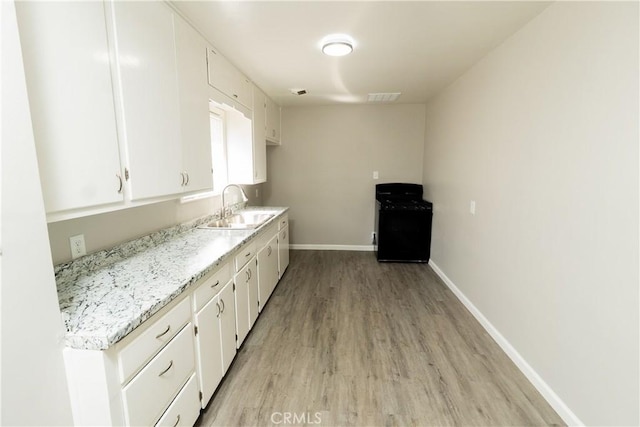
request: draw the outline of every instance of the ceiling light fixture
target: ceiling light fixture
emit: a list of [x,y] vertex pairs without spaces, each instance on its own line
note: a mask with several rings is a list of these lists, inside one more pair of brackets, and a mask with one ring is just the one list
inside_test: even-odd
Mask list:
[[324,38],[321,43],[321,49],[324,54],[331,56],[344,56],[349,54],[353,51],[354,43],[351,37],[346,35],[339,34],[337,35],[331,35]]

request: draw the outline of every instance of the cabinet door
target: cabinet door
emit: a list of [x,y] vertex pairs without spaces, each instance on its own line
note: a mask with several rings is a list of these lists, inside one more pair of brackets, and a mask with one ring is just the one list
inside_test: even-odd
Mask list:
[[277,242],[278,236],[274,235],[272,239],[258,252],[258,274],[259,304],[260,311],[263,309],[278,281],[278,255]]
[[212,396],[224,374],[223,369],[221,331],[220,322],[221,310],[221,306],[217,297],[210,300],[195,316],[195,323],[198,329],[196,337],[196,344],[199,381],[202,393],[203,394],[201,404],[204,409]]
[[211,144],[208,101],[206,54],[207,46],[206,42],[191,26],[178,16],[174,16],[177,66],[180,106],[180,120],[181,138],[183,153],[183,170],[186,175],[186,179],[184,183],[184,191],[198,191],[213,188],[212,169]]
[[173,12],[161,2],[113,2],[115,27],[117,32],[117,47],[120,78],[124,128],[130,177],[131,199],[135,200],[179,193],[182,189],[182,149],[180,141],[179,105],[174,35]]
[[229,182],[240,184],[252,184],[256,183],[254,177],[254,154],[253,145],[252,120],[236,110],[231,110],[226,113],[226,126],[228,177]]
[[289,227],[288,225],[279,231],[278,242],[278,262],[279,278],[281,278],[289,264]]
[[253,259],[241,269],[237,272],[234,278],[235,286],[235,297],[236,319],[237,343],[237,347],[239,348],[249,331],[250,327],[249,300],[249,285],[251,277],[250,266],[255,263]]
[[232,65],[215,49],[209,47],[207,51],[208,80],[209,84],[228,96],[233,98],[235,74],[234,73],[235,71]]
[[221,307],[220,320],[220,330],[222,346],[222,360],[223,372],[226,373],[236,354],[236,321],[234,295],[233,281],[229,281],[222,290],[217,298]]
[[267,178],[266,161],[266,96],[257,86],[253,85],[253,136],[253,175],[255,183],[265,182]]
[[247,78],[222,55],[216,49],[209,47],[207,52],[208,64],[208,78],[209,84],[236,101],[250,109],[254,108],[253,107],[252,86],[251,81]]
[[279,106],[271,99],[267,97],[266,104],[266,118],[267,128],[266,139],[271,142],[276,144],[280,143],[281,115],[281,110]]
[[102,2],[17,2],[16,7],[22,47],[43,195],[47,213],[102,205],[124,201],[119,178],[121,171],[118,144],[108,41],[104,6]]
[[248,290],[248,304],[249,326],[250,330],[253,326],[258,316],[259,310],[258,285],[258,281],[257,260],[254,258],[249,264],[247,269],[248,273],[248,280],[247,284]]

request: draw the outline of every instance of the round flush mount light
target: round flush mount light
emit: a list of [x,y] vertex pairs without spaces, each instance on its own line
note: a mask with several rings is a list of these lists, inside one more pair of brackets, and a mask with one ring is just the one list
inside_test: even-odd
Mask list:
[[321,43],[321,49],[324,54],[331,56],[344,56],[350,54],[353,50],[354,44],[353,40],[350,36],[339,34],[341,35],[331,35],[324,38]]

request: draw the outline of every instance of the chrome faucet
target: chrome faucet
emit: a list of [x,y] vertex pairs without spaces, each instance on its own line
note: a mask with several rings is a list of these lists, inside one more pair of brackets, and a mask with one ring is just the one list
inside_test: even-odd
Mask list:
[[[226,207],[225,206],[225,191],[230,187],[236,187],[241,192],[242,196],[242,201],[247,203],[248,199],[248,198],[245,192],[239,185],[235,184],[228,184],[222,191],[221,195],[222,197],[222,217],[225,218],[228,216],[227,213],[228,212]],[[229,212],[230,214],[230,210],[229,208]]]

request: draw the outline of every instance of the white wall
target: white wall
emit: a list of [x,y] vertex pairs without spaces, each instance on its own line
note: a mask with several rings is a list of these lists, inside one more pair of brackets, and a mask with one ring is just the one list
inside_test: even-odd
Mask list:
[[[282,109],[282,146],[268,147],[269,180],[264,186],[265,204],[290,207],[291,244],[371,246],[371,233],[374,229],[374,191],[376,183],[401,181],[419,183],[422,175],[425,105],[334,105],[310,107],[291,107]],[[373,181],[372,171],[379,171],[379,181]]]
[[[80,234],[84,235],[87,252],[91,253],[104,249],[112,248],[117,245],[193,219],[212,214],[221,208],[221,196],[208,198],[181,204],[178,200],[174,200],[152,204],[69,220],[56,222],[48,224],[50,244],[54,266],[71,260],[69,237]],[[248,186],[242,186],[249,199],[248,204],[252,206],[262,206],[262,184]],[[238,194],[236,190],[231,189],[226,192],[227,201]]]
[[[432,260],[564,402],[577,418],[588,425],[639,425],[639,214],[638,3],[590,2],[556,2],[460,78],[427,106],[423,185],[435,207]],[[468,212],[471,199],[478,203],[475,217]]]
[[60,341],[63,333],[47,236],[47,231],[25,83],[13,1],[2,1],[2,84],[2,250],[1,329],[2,350],[1,369],[1,425],[70,425],[72,421]]

